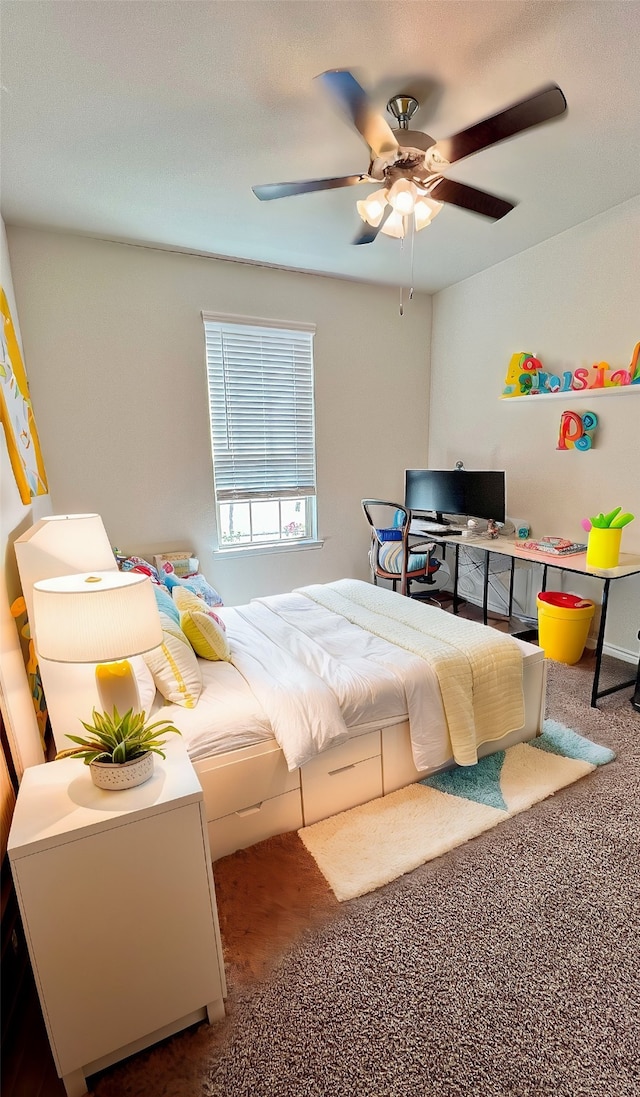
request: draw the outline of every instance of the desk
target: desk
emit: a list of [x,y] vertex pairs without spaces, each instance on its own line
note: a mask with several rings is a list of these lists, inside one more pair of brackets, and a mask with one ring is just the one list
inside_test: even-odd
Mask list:
[[591,707],[596,707],[599,698],[635,684],[635,678],[603,690],[599,690],[599,681],[603,650],[610,583],[614,580],[640,574],[640,555],[620,554],[618,567],[608,569],[597,569],[586,565],[586,553],[562,557],[550,556],[524,549],[521,542],[502,537],[494,538],[464,538],[460,536],[448,536],[430,533],[426,535],[430,541],[444,546],[453,545],[455,549],[455,562],[453,582],[453,612],[458,613],[459,601],[457,590],[459,553],[461,547],[480,549],[485,553],[483,592],[483,624],[487,624],[488,617],[487,610],[490,554],[494,553],[511,558],[509,597],[509,616],[511,616],[513,599],[514,572],[516,560],[523,560],[541,565],[543,569],[542,590],[546,590],[548,567],[584,575],[603,580],[600,623],[596,647],[596,661],[591,698]]

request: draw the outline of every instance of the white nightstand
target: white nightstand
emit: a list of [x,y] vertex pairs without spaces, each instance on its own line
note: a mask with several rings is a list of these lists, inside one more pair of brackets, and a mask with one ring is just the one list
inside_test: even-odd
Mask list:
[[29,768],[24,772],[8,843],[10,861],[38,991],[57,1070],[70,1097],[86,1094],[85,1077],[207,1016],[210,1021],[223,1016],[226,989],[202,790],[181,740],[171,738],[165,763],[156,756],[154,777],[138,788],[111,793],[93,787],[88,768],[76,759],[66,759]]

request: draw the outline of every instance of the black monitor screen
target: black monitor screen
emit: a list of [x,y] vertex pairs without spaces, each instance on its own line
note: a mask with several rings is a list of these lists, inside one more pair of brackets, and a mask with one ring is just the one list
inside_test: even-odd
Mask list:
[[435,513],[440,520],[443,514],[455,514],[501,522],[505,522],[505,473],[501,471],[431,470],[407,469],[405,475],[405,505],[412,511],[418,513]]
[[405,505],[412,511],[420,513],[434,512],[438,516],[445,514],[465,514],[463,479],[459,471],[429,470],[419,470],[407,469],[405,475]]
[[488,520],[493,519],[498,522],[505,523],[505,473],[501,471],[466,471],[462,473],[465,478],[465,508],[463,513],[469,516]]

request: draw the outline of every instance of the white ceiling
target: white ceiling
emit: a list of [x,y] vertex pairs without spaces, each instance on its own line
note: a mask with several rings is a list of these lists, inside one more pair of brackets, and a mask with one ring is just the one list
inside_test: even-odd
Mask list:
[[392,285],[407,284],[410,255],[397,241],[381,236],[371,245],[355,247],[350,243],[361,225],[354,202],[376,188],[371,184],[260,203],[250,190],[253,184],[356,174],[368,169],[368,148],[312,78],[330,68],[350,68],[383,114],[391,94],[413,92],[422,104],[411,125],[441,139],[555,81],[569,102],[563,117],[477,154],[449,169],[449,176],[519,203],[497,224],[450,205],[415,239],[414,274],[415,289],[434,293],[640,193],[640,81],[638,74],[640,3],[494,0],[309,0],[208,2],[204,0],[2,0],[2,211],[6,224],[28,224],[196,251]]

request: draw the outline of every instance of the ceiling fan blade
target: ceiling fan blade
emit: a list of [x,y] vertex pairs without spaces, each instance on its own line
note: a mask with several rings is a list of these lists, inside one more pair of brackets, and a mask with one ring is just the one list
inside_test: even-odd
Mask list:
[[341,188],[357,184],[369,180],[366,175],[361,174],[342,177],[260,185],[252,187],[254,194],[263,201],[305,193]]
[[514,204],[483,191],[450,179],[444,178],[429,191],[429,197],[436,200],[456,205],[480,214],[495,221],[503,217],[514,208]]
[[329,92],[338,104],[343,109],[376,157],[384,157],[397,151],[399,146],[391,128],[384,118],[374,110],[367,94],[348,70],[329,70],[316,77]]
[[392,212],[392,207],[388,204],[385,209],[379,224],[375,227],[368,224],[364,225],[359,235],[351,242],[355,245],[367,244],[374,241],[386,221]]
[[537,93],[486,119],[452,136],[437,142],[434,149],[450,163],[456,162],[474,153],[560,115],[566,110],[567,104],[563,93],[557,85],[552,84]]

